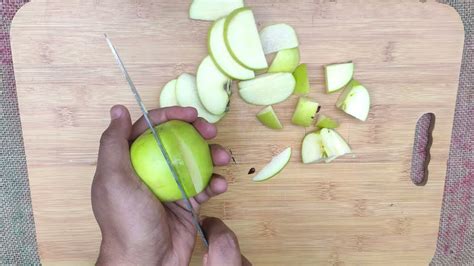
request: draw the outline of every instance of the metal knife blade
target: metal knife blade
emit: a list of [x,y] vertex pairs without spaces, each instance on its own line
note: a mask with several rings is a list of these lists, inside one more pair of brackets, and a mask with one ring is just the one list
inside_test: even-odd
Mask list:
[[183,199],[185,203],[187,209],[192,215],[192,219],[198,233],[205,247],[208,248],[208,242],[200,225],[198,219],[198,217],[193,208],[178,177],[178,175],[172,164],[169,156],[166,151],[160,138],[150,119],[148,112],[133,82],[126,69],[124,64],[121,59],[117,51],[111,41],[105,33],[104,36],[123,74],[129,85],[131,90],[134,95],[137,102],[142,112],[148,127],[153,135],[159,149],[163,155],[171,172],[176,183],[181,193]]

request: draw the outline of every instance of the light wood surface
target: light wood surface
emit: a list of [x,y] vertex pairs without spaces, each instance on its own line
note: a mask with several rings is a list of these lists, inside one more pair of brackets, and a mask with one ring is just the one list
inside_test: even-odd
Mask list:
[[[291,125],[290,120],[297,97],[274,107],[286,127],[281,131],[271,131],[260,125],[254,116],[262,107],[246,105],[234,92],[230,112],[218,125],[219,135],[214,141],[232,150],[236,163],[215,170],[227,177],[230,183],[229,191],[204,206],[203,214],[221,217],[238,235],[243,253],[256,265],[310,265],[427,264],[434,253],[462,50],[464,31],[457,13],[448,6],[429,1],[320,1],[306,0],[290,1],[248,1],[247,5],[253,8],[259,27],[284,22],[294,26],[299,36],[302,62],[308,63],[312,88],[311,94],[323,107],[321,112],[343,122],[339,132],[348,140],[355,154],[337,160],[330,164],[303,165],[300,161],[300,143],[307,129]],[[139,117],[139,110],[102,36],[106,31],[119,50],[148,107],[156,107],[161,86],[184,71],[194,73],[200,60],[207,54],[206,43],[209,22],[188,20],[188,1],[126,0],[34,0],[21,9],[14,20],[11,32],[17,85],[40,255],[43,263],[94,263],[101,238],[90,207],[90,187],[96,163],[99,136],[108,124],[108,110],[114,104],[121,103],[129,107],[135,119]],[[337,96],[323,94],[323,64],[353,60],[356,65],[355,77],[369,88],[373,103],[368,122],[359,122],[336,110],[334,106]],[[428,111],[436,115],[429,180],[425,187],[415,187],[410,179],[412,147],[417,119]],[[287,146],[294,148],[291,164],[279,175],[266,183],[253,183],[247,172],[252,167],[260,168],[278,151]],[[198,245],[192,264],[199,264],[202,248]]]

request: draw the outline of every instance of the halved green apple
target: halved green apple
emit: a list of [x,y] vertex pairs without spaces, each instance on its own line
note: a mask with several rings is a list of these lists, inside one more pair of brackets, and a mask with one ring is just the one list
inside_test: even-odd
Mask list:
[[273,109],[272,106],[267,106],[258,113],[257,114],[257,119],[264,125],[272,129],[282,129],[283,127],[281,123]]
[[255,73],[251,70],[246,68],[240,64],[233,58],[228,49],[225,43],[224,36],[224,28],[225,18],[221,18],[215,22],[209,31],[208,38],[208,47],[209,53],[214,61],[221,71],[233,79],[244,80],[251,79],[255,77]]
[[229,99],[228,88],[232,81],[217,68],[210,56],[206,56],[197,69],[196,80],[197,90],[202,104],[206,110],[215,115],[220,115],[225,112],[229,103]]
[[339,97],[336,106],[342,110],[346,113],[362,121],[366,121],[370,108],[370,96],[366,88],[357,81],[353,79],[347,86],[344,91]]
[[310,89],[310,85],[307,72],[307,65],[305,64],[300,64],[295,70],[293,73],[294,77],[295,77],[296,83],[294,94],[303,95],[301,94],[306,94],[308,93]]
[[191,19],[202,20],[215,20],[222,17],[227,15],[231,12],[236,9],[244,6],[244,0],[193,0],[189,10],[189,15]]
[[255,177],[253,177],[253,181],[259,182],[262,181],[269,179],[273,177],[283,170],[290,160],[291,156],[291,147],[288,147],[280,153],[272,158],[272,159],[262,170],[257,173]]
[[327,93],[331,93],[339,90],[343,88],[352,80],[354,69],[354,64],[351,62],[347,62],[349,63],[335,64],[325,66],[325,78]]
[[327,158],[326,155],[323,144],[321,135],[319,131],[315,132],[313,132],[306,135],[303,140],[302,145],[302,162],[306,164],[319,162],[324,160]]
[[300,97],[298,102],[294,113],[292,119],[292,123],[296,125],[307,127],[311,125],[315,117],[318,110],[319,105],[318,103],[313,101],[307,97]]
[[315,125],[316,127],[321,128],[337,128],[339,125],[340,124],[336,121],[322,114],[318,116],[318,119]]
[[223,117],[225,113],[220,115],[215,115],[206,110],[206,109],[201,102],[199,96],[197,89],[195,76],[187,73],[182,73],[178,78],[176,84],[176,94],[177,100],[180,106],[185,107],[193,107],[198,111],[198,116],[204,118],[210,123],[215,123],[219,121]]
[[239,93],[243,100],[250,104],[261,105],[272,105],[283,101],[290,97],[295,87],[295,79],[291,73],[266,73],[268,74],[261,75],[251,80],[243,81],[239,82]]
[[290,48],[292,49],[288,49],[280,50],[277,54],[273,60],[271,65],[268,70],[268,73],[285,72],[290,72],[290,73],[294,72],[299,63],[300,57],[299,49],[297,48]]
[[160,99],[160,107],[162,108],[172,106],[177,106],[178,104],[176,96],[176,79],[173,79],[166,84],[161,91],[159,101]]
[[224,28],[224,37],[226,45],[234,59],[242,65],[247,68],[255,70],[267,68],[268,66],[262,47],[259,36],[253,13],[249,8],[244,7],[235,10],[226,17]]
[[327,156],[326,162],[330,162],[338,157],[351,153],[351,149],[344,139],[333,129],[322,128],[320,131],[325,152]]
[[299,45],[297,36],[295,31],[289,24],[279,23],[281,24],[276,24],[268,26],[261,30],[260,35],[260,39],[262,43],[264,53],[268,54],[279,51],[285,49],[289,49],[297,47]]

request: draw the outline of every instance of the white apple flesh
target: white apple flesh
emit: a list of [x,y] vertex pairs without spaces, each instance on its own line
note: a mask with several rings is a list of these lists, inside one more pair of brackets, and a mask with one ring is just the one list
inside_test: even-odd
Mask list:
[[231,82],[231,80],[220,71],[216,66],[210,56],[206,56],[203,60],[197,70],[196,79],[197,90],[202,104],[206,110],[215,115],[220,115],[225,112],[229,103],[229,96],[228,92]]
[[161,108],[173,106],[178,106],[178,104],[176,94],[176,79],[169,81],[163,88],[160,94],[160,98],[159,99]]
[[316,163],[322,161],[326,159],[326,156],[323,145],[322,138],[319,131],[318,132],[314,132],[310,133],[304,137],[302,144],[302,162],[306,164],[312,163]]
[[189,15],[191,19],[202,20],[207,20],[212,21],[227,15],[231,12],[236,9],[244,6],[244,0],[193,0],[189,10]]
[[272,158],[272,159],[262,170],[257,173],[255,177],[253,177],[253,181],[259,182],[262,181],[269,179],[281,172],[288,163],[290,161],[291,155],[291,147],[288,147],[280,153]]
[[261,30],[260,34],[260,38],[262,43],[264,53],[267,54],[273,53],[285,49],[289,49],[293,48],[298,47],[299,43],[295,30],[291,26],[287,24],[282,23],[280,24],[276,24],[268,26]]
[[250,104],[259,105],[272,105],[283,101],[290,97],[295,87],[295,79],[291,73],[269,73],[257,77],[251,80],[239,82],[239,93],[243,100]]
[[366,121],[370,110],[370,96],[366,88],[357,81],[353,79],[347,86],[344,91],[339,97],[336,106],[342,110],[346,113],[362,121]]
[[290,48],[292,49],[288,49],[280,50],[275,57],[272,62],[268,70],[268,73],[286,72],[290,72],[290,73],[294,72],[299,63],[300,57],[299,49],[297,48]]
[[347,62],[349,63],[335,64],[325,66],[325,78],[327,93],[331,93],[339,90],[343,88],[350,82],[353,76],[354,68],[354,64],[351,62]]
[[264,125],[272,129],[282,129],[283,127],[281,123],[273,109],[272,106],[268,106],[263,109],[257,114],[257,119]]
[[329,162],[339,157],[351,153],[351,149],[347,143],[335,130],[331,129],[324,128],[320,130],[320,132],[325,152],[328,158],[325,162]]

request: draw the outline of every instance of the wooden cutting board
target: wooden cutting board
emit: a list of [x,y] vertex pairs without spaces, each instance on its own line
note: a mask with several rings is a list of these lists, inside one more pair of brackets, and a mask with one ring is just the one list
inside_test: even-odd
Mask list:
[[[322,112],[343,122],[339,131],[349,142],[355,152],[330,164],[302,165],[300,155],[300,142],[308,129],[291,125],[290,120],[297,97],[275,106],[285,126],[283,131],[272,131],[260,125],[254,116],[262,107],[246,105],[234,92],[230,112],[218,125],[219,135],[213,142],[220,143],[232,151],[236,163],[215,170],[227,177],[230,183],[229,191],[204,206],[203,214],[221,217],[238,235],[243,253],[257,265],[305,265],[324,264],[345,265],[391,264],[402,265],[415,264],[426,265],[434,254],[464,36],[462,24],[456,12],[450,7],[430,1],[378,1],[248,0],[246,5],[253,8],[259,27],[282,22],[293,25],[299,36],[302,62],[308,63],[312,89],[310,95],[323,105]],[[140,112],[103,38],[103,33],[107,32],[119,50],[148,107],[157,107],[160,87],[183,72],[194,73],[201,59],[207,54],[206,43],[209,22],[188,20],[188,1],[126,0],[34,0],[19,11],[14,20],[11,33],[18,93],[40,255],[43,263],[93,263],[98,253],[100,234],[90,207],[90,186],[95,168],[99,136],[108,124],[108,110],[114,104],[121,103],[129,107],[134,118],[139,118]],[[334,104],[338,95],[325,95],[323,85],[323,64],[353,60],[356,65],[355,77],[369,88],[373,103],[368,122],[362,123],[336,110]],[[419,117],[429,111],[436,115],[428,183],[423,187],[414,186],[410,179],[411,160],[415,126]],[[290,165],[279,175],[266,183],[253,183],[247,172],[253,167],[260,169],[278,151],[290,145],[294,151]],[[192,264],[199,264],[202,248],[198,245]]]

